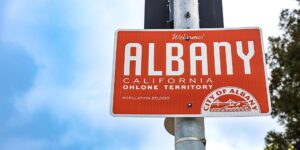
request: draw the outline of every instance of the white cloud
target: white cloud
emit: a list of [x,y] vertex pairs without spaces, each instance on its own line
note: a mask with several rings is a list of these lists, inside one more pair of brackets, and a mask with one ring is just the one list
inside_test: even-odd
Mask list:
[[271,117],[248,117],[244,118],[239,117],[235,118],[212,118],[206,119],[206,138],[208,139],[208,143],[207,148],[210,149],[215,149],[218,147],[225,147],[224,149],[250,150],[255,149],[263,149],[264,145],[264,138],[269,130],[275,129],[282,130],[276,122],[275,120],[271,119]]
[[[159,120],[154,122],[146,128],[144,128],[145,130],[141,132],[144,132],[145,134],[143,135],[143,139],[141,143],[140,150],[170,150],[174,149],[175,146],[174,145],[175,138],[166,131],[163,124],[164,124],[163,119],[161,119]],[[145,129],[146,130],[148,130],[146,133]]]
[[268,48],[268,36],[277,36],[281,34],[278,27],[280,13],[282,9],[289,8],[294,8],[298,5],[295,0],[253,0],[249,1],[245,0],[224,0],[223,3],[224,17],[224,21],[225,27],[258,27],[262,28],[264,39],[265,50]]

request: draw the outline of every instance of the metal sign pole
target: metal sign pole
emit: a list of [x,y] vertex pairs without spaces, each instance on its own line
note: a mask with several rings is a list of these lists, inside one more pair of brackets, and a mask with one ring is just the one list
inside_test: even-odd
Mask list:
[[175,118],[175,149],[178,150],[205,150],[205,144],[206,144],[204,128],[204,118],[199,118]]
[[[199,22],[201,27],[206,28],[223,28],[223,23],[222,0],[145,0],[145,29],[166,29],[174,27],[174,18],[175,16],[176,23],[175,28],[199,28]],[[191,150],[195,149],[200,150],[205,150],[204,120],[204,118],[171,118],[169,117],[165,119],[165,127],[167,131],[171,134],[175,136],[176,144],[176,150]],[[174,9],[175,9],[176,13],[174,16]],[[174,8],[174,2],[175,1],[176,5]],[[201,22],[198,21],[200,17]],[[176,135],[174,134],[176,129]]]
[[[204,118],[175,118],[175,149],[178,150],[205,150],[205,145],[204,122]],[[177,29],[196,29],[200,27],[199,22],[199,9],[198,0],[174,0],[174,28]]]

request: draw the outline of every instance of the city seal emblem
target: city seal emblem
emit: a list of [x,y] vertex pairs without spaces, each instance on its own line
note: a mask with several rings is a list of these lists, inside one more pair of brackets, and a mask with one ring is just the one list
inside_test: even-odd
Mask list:
[[226,116],[226,114],[231,115],[239,116],[242,114],[249,114],[249,116],[254,115],[260,113],[260,107],[256,99],[252,94],[245,90],[237,87],[226,86],[228,87],[223,87],[216,89],[207,95],[204,100],[201,107],[201,113],[207,116],[211,116],[223,114]]

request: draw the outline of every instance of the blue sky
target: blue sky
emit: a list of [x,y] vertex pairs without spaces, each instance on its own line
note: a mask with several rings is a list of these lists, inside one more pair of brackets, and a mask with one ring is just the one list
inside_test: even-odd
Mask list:
[[[0,149],[11,150],[49,150],[56,149],[67,150],[72,149],[87,150],[159,150],[174,149],[173,137],[166,132],[163,126],[163,118],[115,118],[109,115],[110,95],[110,89],[114,35],[115,30],[121,28],[139,29],[143,28],[143,18],[144,4],[143,0],[88,0],[84,1],[76,0],[0,0]],[[239,150],[262,149],[264,145],[264,137],[270,129],[282,130],[271,117],[257,117],[255,118],[212,118],[206,119],[206,137],[208,141],[207,149]],[[266,49],[268,47],[267,37],[281,34],[277,27],[279,14],[282,9],[297,6],[292,0],[223,0],[225,27],[239,27],[258,26],[263,29]]]

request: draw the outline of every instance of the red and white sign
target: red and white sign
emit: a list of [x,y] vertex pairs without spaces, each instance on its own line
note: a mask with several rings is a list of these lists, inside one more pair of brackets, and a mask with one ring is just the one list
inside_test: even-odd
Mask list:
[[112,114],[116,116],[181,116],[194,117],[199,116],[203,117],[212,116],[255,116],[268,115],[271,110],[268,92],[267,80],[263,46],[260,29],[256,28],[245,28],[241,29],[210,29],[188,30],[120,30],[116,32],[116,37],[112,89]]

